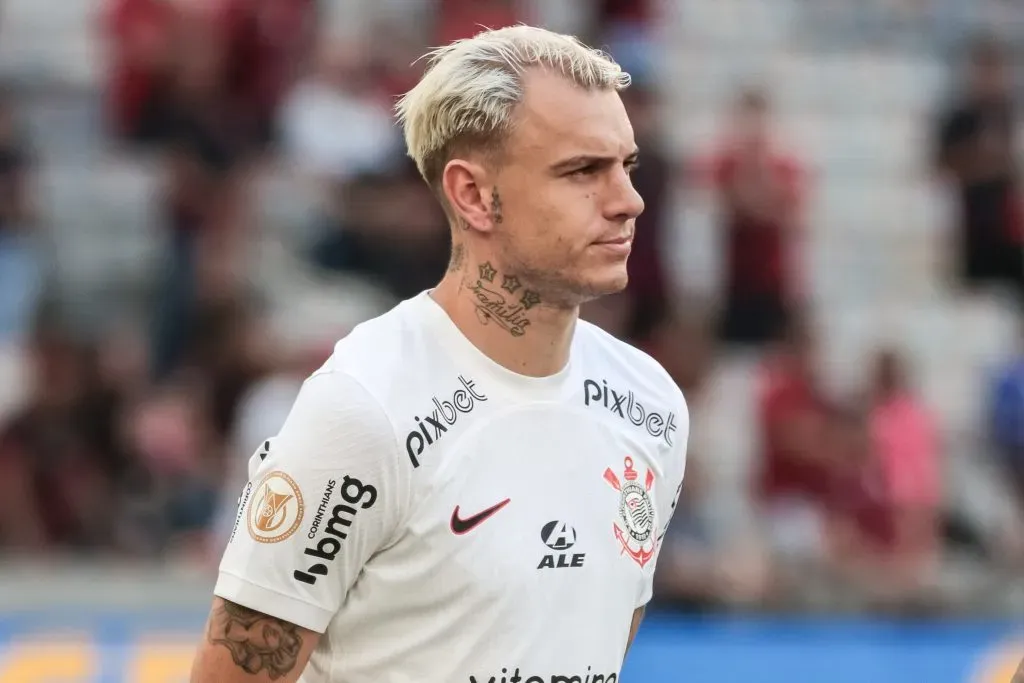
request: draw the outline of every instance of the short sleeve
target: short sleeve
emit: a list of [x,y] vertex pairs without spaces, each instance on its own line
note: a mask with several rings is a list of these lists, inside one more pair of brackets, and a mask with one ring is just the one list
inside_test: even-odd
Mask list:
[[679,426],[674,437],[667,459],[664,464],[663,476],[656,480],[656,517],[659,522],[654,551],[641,593],[635,607],[639,609],[647,604],[652,597],[655,571],[662,547],[681,494],[683,484],[689,435],[689,418],[687,406],[680,393],[678,405],[682,406],[676,413]]
[[341,372],[323,371],[306,380],[279,434],[264,443],[250,461],[249,480],[242,491],[233,530],[221,563],[214,595],[321,633],[341,606],[367,560],[395,538],[407,510],[409,478],[400,459],[392,426],[382,407],[355,379]]

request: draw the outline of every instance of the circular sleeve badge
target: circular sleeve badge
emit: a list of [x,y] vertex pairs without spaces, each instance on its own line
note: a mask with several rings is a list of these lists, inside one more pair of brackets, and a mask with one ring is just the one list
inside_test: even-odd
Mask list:
[[257,486],[251,500],[247,516],[247,525],[250,536],[256,541],[262,543],[277,543],[289,538],[300,526],[304,513],[304,504],[301,492],[295,481],[284,472],[275,471],[266,475]]

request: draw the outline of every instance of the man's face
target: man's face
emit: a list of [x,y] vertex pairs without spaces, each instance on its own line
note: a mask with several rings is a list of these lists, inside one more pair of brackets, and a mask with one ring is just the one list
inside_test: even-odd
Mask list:
[[494,186],[500,199],[501,222],[495,221],[492,240],[504,267],[539,293],[543,302],[558,306],[575,306],[587,300],[622,290],[627,284],[626,264],[631,246],[635,220],[645,206],[633,187],[629,175],[637,157],[633,131],[619,95],[613,91],[588,92],[559,77],[540,71],[526,75],[526,95],[516,114],[516,124],[506,143],[502,166],[496,172]]

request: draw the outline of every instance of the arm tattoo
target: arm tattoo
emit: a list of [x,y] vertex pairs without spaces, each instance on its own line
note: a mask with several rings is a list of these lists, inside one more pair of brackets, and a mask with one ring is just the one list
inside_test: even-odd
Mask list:
[[210,643],[222,645],[228,649],[235,664],[251,675],[265,671],[271,680],[276,680],[291,672],[295,668],[302,645],[302,639],[295,625],[236,604],[226,601],[215,608],[211,616],[207,636]]
[[477,281],[469,287],[474,296],[478,319],[485,325],[492,321],[516,337],[523,336],[531,322],[524,313],[541,302],[537,292],[524,288],[516,276],[503,275],[499,286],[495,281],[498,273],[489,261],[480,265]]

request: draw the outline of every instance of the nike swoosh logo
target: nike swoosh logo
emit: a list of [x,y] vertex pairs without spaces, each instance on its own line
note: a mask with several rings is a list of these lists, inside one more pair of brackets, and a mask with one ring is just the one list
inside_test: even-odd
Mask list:
[[461,508],[457,505],[452,514],[450,524],[452,532],[457,535],[462,535],[467,533],[488,519],[508,504],[511,501],[508,498],[472,516],[465,518],[460,518],[459,513]]

